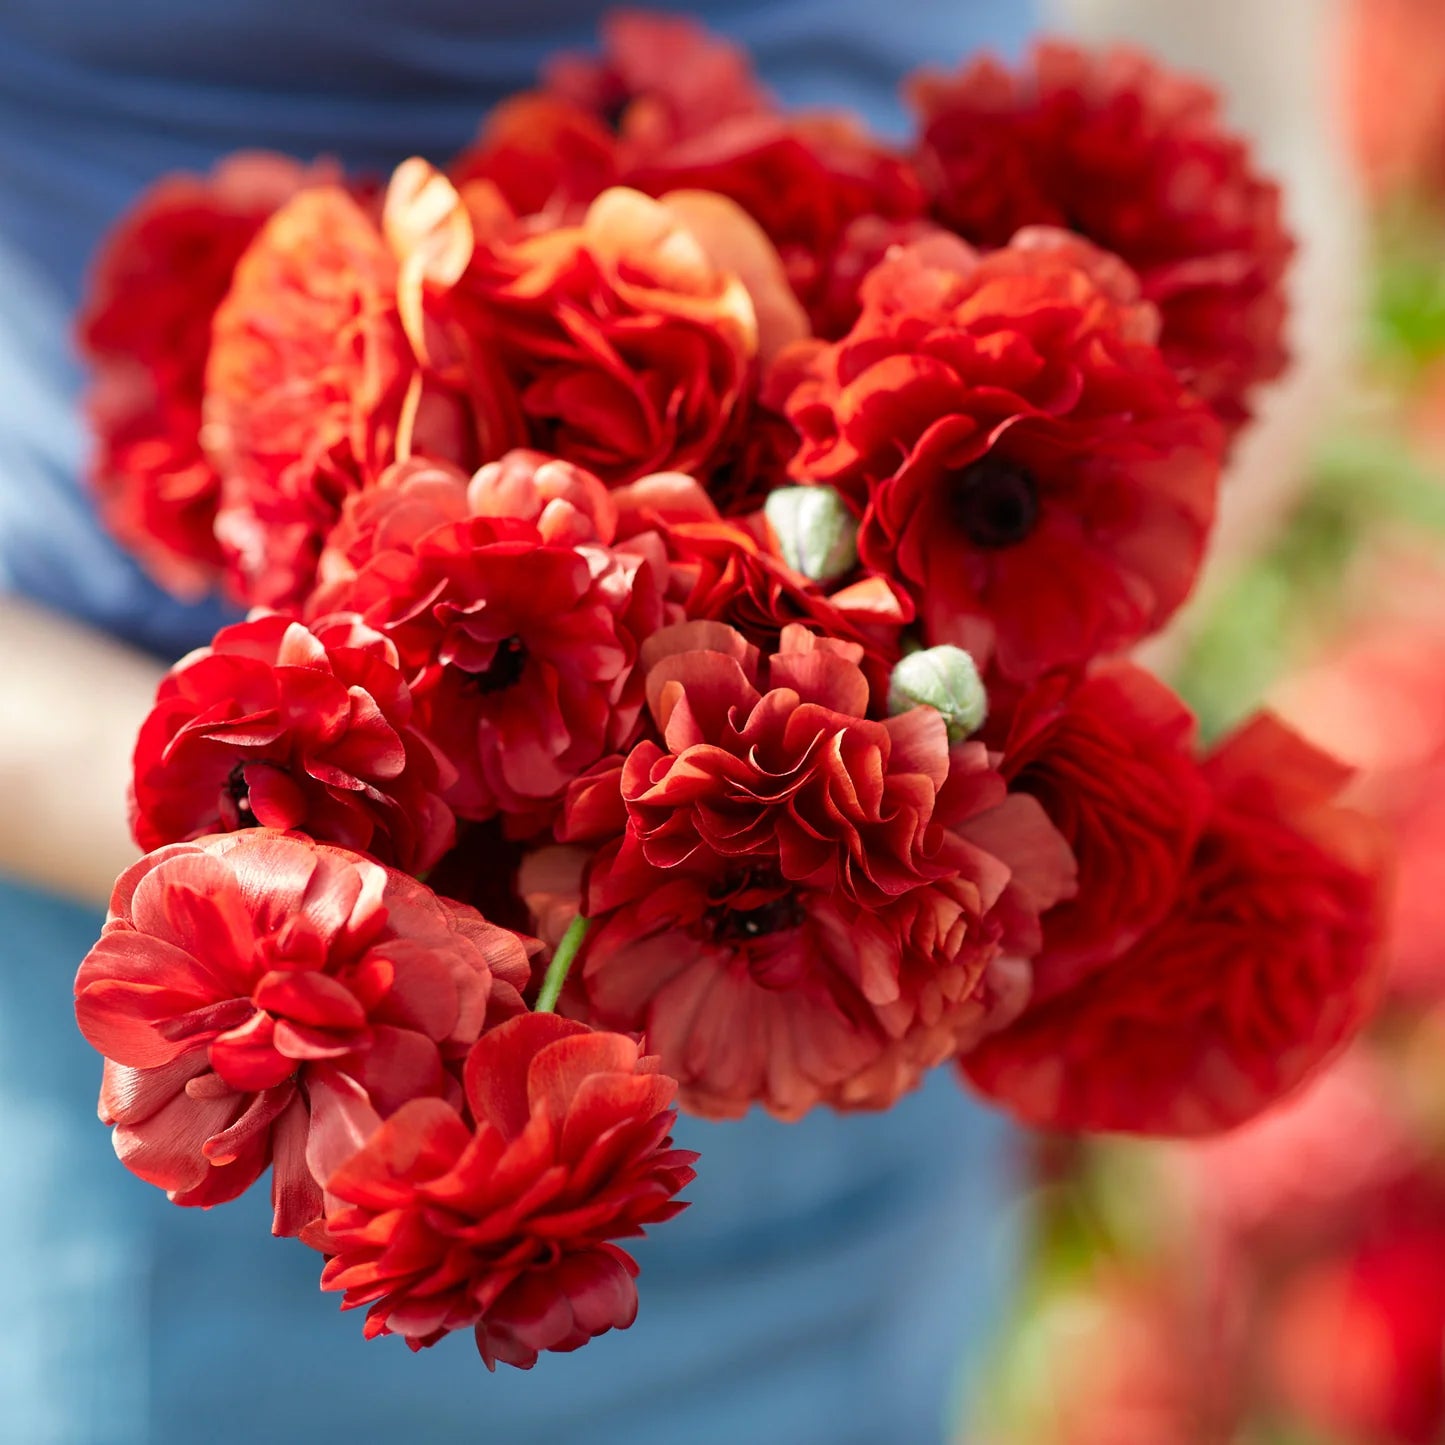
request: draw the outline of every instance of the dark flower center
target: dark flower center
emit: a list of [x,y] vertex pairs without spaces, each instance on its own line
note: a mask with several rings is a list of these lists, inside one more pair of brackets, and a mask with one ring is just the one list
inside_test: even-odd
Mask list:
[[524,641],[519,635],[513,635],[498,643],[491,662],[485,670],[470,674],[470,684],[480,693],[488,695],[504,691],[512,687],[522,677],[528,658],[528,651]]
[[[244,774],[245,762],[237,762],[230,771],[223,787],[223,799],[230,804],[230,811],[234,813],[235,821],[230,825],[234,828],[242,828],[260,825],[250,800],[249,787]],[[223,815],[227,815],[227,810],[223,809]]]
[[718,900],[704,912],[704,924],[713,940],[724,943],[746,942],[799,927],[806,919],[806,910],[798,896],[774,869],[751,869],[728,876],[709,895]]
[[1022,543],[1034,530],[1039,516],[1039,501],[1036,483],[1029,471],[1015,463],[989,454],[948,477],[948,508],[952,519],[975,546],[990,550],[1006,548]]

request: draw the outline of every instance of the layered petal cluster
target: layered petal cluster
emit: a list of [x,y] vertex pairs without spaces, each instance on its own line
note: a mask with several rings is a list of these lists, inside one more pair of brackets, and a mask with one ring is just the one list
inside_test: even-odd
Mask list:
[[1073,986],[1080,978],[1119,955],[1162,919],[1177,898],[1210,807],[1210,793],[1194,757],[1194,718],[1170,689],[1135,665],[1120,662],[1100,666],[1080,682],[1055,675],[1026,690],[997,728],[1002,757],[998,767],[1012,789],[1036,798],[1070,846],[1079,867],[1078,894],[1044,915],[1044,949],[1034,963],[1034,1000],[1038,1003]]
[[765,656],[776,651],[784,627],[798,623],[817,635],[863,647],[862,666],[878,704],[886,697],[888,674],[901,652],[903,627],[914,617],[911,601],[903,591],[885,577],[846,578],[830,591],[797,573],[779,556],[767,523],[758,515],[723,519],[699,483],[680,474],[658,474],[613,492],[618,511],[618,546],[646,558],[664,581],[664,620],[670,624],[688,620],[722,621],[736,630]]
[[[744,426],[762,338],[759,308],[738,270],[760,251],[762,273],[779,266],[765,240],[742,212],[717,198],[703,198],[697,215],[686,201],[654,201],[634,190],[611,188],[594,199],[576,225],[534,231],[501,219],[477,255],[462,288],[469,325],[481,333],[518,393],[532,446],[584,467],[614,486],[660,470],[683,470],[704,479],[723,458]],[[796,320],[778,340],[768,336],[770,346],[802,331]]]
[[795,1117],[823,1100],[841,1107],[883,1107],[980,1032],[1006,980],[984,975],[1004,947],[1037,945],[1037,913],[1072,888],[1072,861],[1033,799],[1009,796],[980,744],[950,750],[942,717],[927,707],[879,723],[868,719],[869,691],[857,648],[789,625],[767,663],[737,631],[718,623],[692,622],[656,632],[643,647],[648,709],[660,741],[643,740],[628,756],[583,778],[570,790],[558,835],[568,841],[602,844],[587,869],[582,909],[594,922],[581,971],[588,1015],[607,1026],[644,1029],[692,1109],[718,1117],[740,1113],[757,1100],[782,1117]]
[[239,596],[271,607],[296,604],[311,586],[318,553],[347,496],[374,483],[385,468],[414,454],[472,467],[520,438],[515,402],[507,377],[438,303],[471,260],[473,240],[468,214],[449,184],[419,161],[404,164],[392,179],[381,219],[340,186],[317,186],[298,195],[267,222],[236,268],[230,291],[216,314],[206,374],[205,448],[225,479],[216,526]]
[[693,1179],[695,1154],[672,1148],[674,1082],[630,1039],[547,1014],[525,1014],[488,1033],[472,1048],[465,1067],[466,1099],[474,1124],[441,1098],[421,1098],[404,1105],[327,1179],[327,1212],[302,1237],[328,1255],[321,1286],[344,1293],[343,1308],[368,1307],[365,1335],[400,1334],[414,1350],[431,1345],[451,1331],[472,1327],[482,1359],[531,1369],[542,1351],[571,1351],[610,1329],[628,1327],[637,1315],[636,1262],[613,1241],[638,1236],[686,1207],[674,1197]]
[[867,567],[901,581],[915,595],[928,642],[956,644],[1019,681],[1129,646],[1161,625],[1190,591],[1213,518],[1221,454],[1221,433],[1207,409],[1185,390],[1154,345],[1156,317],[1123,265],[1061,232],[1040,229],[982,258],[947,237],[891,254],[863,283],[863,312],[846,339],[780,360],[807,373],[789,393],[787,412],[803,439],[791,469],[800,481],[830,483],[848,496],[861,514],[860,553]]
[[142,850],[251,826],[303,830],[316,839],[365,853],[411,873],[425,873],[455,841],[455,821],[441,794],[451,781],[452,768],[412,725],[413,704],[393,646],[383,635],[344,613],[324,618],[309,627],[279,614],[260,614],[219,632],[210,646],[187,655],[165,678],[137,740],[131,793],[133,833]]
[[641,683],[634,669],[640,641],[657,623],[662,599],[646,558],[609,547],[616,518],[600,482],[574,468],[528,454],[513,454],[466,483],[431,470],[403,472],[355,503],[327,571],[332,580],[318,593],[318,605],[357,613],[392,642],[415,702],[415,723],[457,771],[447,801],[463,817],[483,820],[501,812],[522,832],[545,825],[568,783],[607,754],[630,742],[642,706]]
[[153,185],[110,236],[96,261],[78,330],[80,346],[95,370],[86,408],[96,442],[90,475],[103,519],[114,535],[169,589],[189,596],[205,590],[221,576],[224,558],[214,532],[222,480],[201,447],[203,389],[213,318],[227,292],[237,262],[267,219],[301,187],[329,179],[325,168],[308,169],[284,156],[241,152],[222,161],[208,176],[174,175]]
[[1301,1084],[1353,1037],[1372,1009],[1382,981],[1380,839],[1374,826],[1332,802],[1348,774],[1275,720],[1263,715],[1226,740],[1201,766],[1212,796],[1208,817],[1180,891],[1165,918],[1111,963],[1029,1011],[962,1061],[971,1082],[1031,1123],[1047,1127],[1187,1135],[1208,1133],[1236,1125]]
[[1059,42],[1042,42],[1015,71],[986,56],[949,75],[927,71],[914,76],[908,90],[921,127],[917,160],[937,219],[977,246],[1003,246],[1022,226],[1066,226],[1127,262],[1138,274],[1144,295],[1161,312],[1161,350],[1183,380],[1232,432],[1248,420],[1258,386],[1281,373],[1287,361],[1283,280],[1294,248],[1282,222],[1280,189],[1257,172],[1247,143],[1223,128],[1214,91],[1196,80],[1170,72],[1142,53],[1120,48],[1093,54]]
[[292,1235],[321,1212],[321,1179],[364,1131],[415,1098],[459,1099],[455,1069],[484,1030],[520,1011],[529,973],[529,943],[408,877],[348,851],[266,828],[161,847],[135,864],[118,879],[103,934],[80,967],[74,991],[80,1030],[106,1060],[99,1108],[123,1164],[181,1204],[208,1206],[235,1198],[274,1163],[275,1231]]

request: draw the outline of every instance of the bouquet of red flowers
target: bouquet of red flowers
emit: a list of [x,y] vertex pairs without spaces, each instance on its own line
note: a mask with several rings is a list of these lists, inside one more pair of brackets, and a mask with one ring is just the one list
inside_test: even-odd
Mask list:
[[1059,1127],[1193,1135],[1238,1123],[1305,1079],[1359,1028],[1378,984],[1374,837],[1332,802],[1343,773],[1275,720],[1259,718],[1201,758],[1186,706],[1125,656],[1188,597],[1209,537],[1222,462],[1260,384],[1281,371],[1287,240],[1276,192],[1219,122],[1210,91],[1134,55],[1044,45],[1017,71],[988,60],[909,81],[917,133],[896,149],[843,116],[780,112],[739,52],[682,20],[619,14],[598,56],[560,56],[537,90],[508,100],[446,170],[412,158],[383,183],[257,154],[157,186],[108,242],[81,333],[95,370],[96,496],[113,531],[177,590],[219,585],[253,610],[173,667],[137,740],[130,816],[144,856],[117,881],[109,920],[75,984],[80,1028],[106,1059],[100,1109],[124,1164],[186,1206],[230,1200],[271,1169],[276,1228],[326,1255],[321,1284],[416,1349],[473,1326],[483,1359],[525,1366],[634,1319],[636,1264],[617,1243],[675,1214],[695,1158],[670,1144],[676,1105],[709,1116],[884,1108],[942,1064],[1028,1122]]

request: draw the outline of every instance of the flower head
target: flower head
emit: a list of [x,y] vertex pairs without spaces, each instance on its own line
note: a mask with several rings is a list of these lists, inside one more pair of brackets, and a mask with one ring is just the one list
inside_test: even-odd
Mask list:
[[1160,309],[1162,354],[1231,431],[1248,419],[1255,389],[1281,372],[1287,359],[1282,334],[1286,310],[1282,281],[1294,247],[1282,224],[1279,188],[1256,172],[1247,145],[1221,127],[1215,93],[1197,81],[1167,71],[1141,53],[1119,48],[1094,55],[1062,43],[1044,42],[1016,72],[986,56],[952,76],[923,71],[908,87],[921,122],[918,162],[937,218],[976,246],[1003,246],[1022,226],[1064,226],[1120,257],[1138,273],[1144,297]]
[[326,1180],[327,1211],[302,1237],[329,1257],[322,1276],[322,1288],[344,1292],[343,1309],[369,1305],[365,1335],[401,1334],[413,1350],[433,1344],[452,1330],[472,1327],[482,1359],[530,1369],[541,1351],[572,1351],[608,1329],[629,1327],[637,1312],[636,1264],[613,1240],[637,1236],[686,1207],[674,1197],[693,1179],[696,1154],[671,1148],[674,1084],[632,1040],[547,1014],[523,1014],[487,1034],[472,1050],[465,1067],[466,1101],[474,1125],[441,1099],[418,1099],[402,1107]]
[[737,631],[716,623],[687,623],[656,633],[644,647],[648,708],[659,741],[644,740],[621,762],[587,774],[570,789],[559,835],[601,847],[587,870],[582,910],[595,921],[581,968],[588,1015],[615,1027],[642,1028],[682,1086],[684,1103],[705,1114],[734,1115],[755,1100],[790,1118],[823,1101],[849,1107],[882,1107],[980,1032],[1001,981],[984,975],[1001,950],[1037,944],[1037,911],[1069,891],[1072,863],[1032,799],[1008,799],[980,744],[950,751],[942,716],[928,707],[879,722],[868,719],[869,691],[856,648],[789,625],[766,663]]
[[274,1161],[275,1232],[293,1234],[320,1211],[320,1178],[346,1140],[415,1098],[458,1098],[454,1069],[484,1029],[521,1010],[530,943],[485,921],[475,910],[439,898],[421,883],[353,853],[268,829],[256,829],[163,847],[137,862],[118,880],[103,934],[80,967],[75,986],[77,1018],[86,1039],[107,1058],[100,1105],[122,1163],[181,1204],[210,1205],[238,1196]]
[[1243,727],[1202,764],[1212,795],[1210,811],[1179,893],[1165,918],[1114,961],[1034,1007],[962,1062],[971,1082],[1033,1124],[1049,1127],[1193,1135],[1235,1126],[1301,1084],[1351,1039],[1373,1008],[1381,977],[1380,839],[1366,820],[1333,805],[1345,771],[1266,715]]
[[453,843],[455,822],[440,793],[450,780],[450,769],[411,724],[412,700],[390,641],[352,616],[332,614],[309,627],[278,614],[261,614],[220,631],[210,646],[187,655],[164,679],[137,741],[132,790],[132,828],[142,849],[251,826],[302,829],[315,838],[360,851],[413,873],[429,870]]
[[858,548],[866,567],[902,581],[917,600],[928,644],[953,643],[1012,678],[1023,679],[1129,645],[1162,624],[1190,590],[1213,516],[1220,457],[1219,431],[1205,408],[1185,392],[1154,346],[1154,317],[1121,264],[1060,232],[1033,232],[982,258],[947,238],[891,255],[864,282],[862,316],[842,342],[815,350],[786,407],[803,440],[791,468],[799,481],[829,483],[848,496],[863,518]]

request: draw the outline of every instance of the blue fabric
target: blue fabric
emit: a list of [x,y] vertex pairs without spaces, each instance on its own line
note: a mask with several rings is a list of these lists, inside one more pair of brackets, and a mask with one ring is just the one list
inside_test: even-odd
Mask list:
[[[90,913],[0,882],[0,1230],[8,1260],[0,1356],[0,1438],[36,1445],[300,1445],[347,1440],[665,1445],[779,1441],[794,1445],[934,1445],[995,1314],[1012,1265],[1007,1132],[941,1075],[887,1116],[842,1119],[822,1114],[790,1127],[759,1117],[720,1127],[684,1119],[680,1141],[704,1152],[692,1209],[639,1246],[643,1308],[635,1328],[522,1372],[485,1373],[465,1337],[412,1358],[396,1339],[368,1344],[315,1288],[318,1260],[300,1246],[268,1238],[264,1191],[210,1214],[177,1210],[119,1167],[93,1114],[99,1064],[74,1029],[68,983],[101,922]],[[172,656],[210,635],[221,611],[167,600],[100,533],[78,483],[84,451],[68,335],[85,265],[98,238],[143,185],[172,168],[205,168],[225,150],[260,145],[379,170],[416,151],[443,158],[467,141],[487,104],[526,83],[547,50],[588,42],[600,5],[581,0],[9,0],[0,9],[0,583]],[[690,9],[752,46],[765,76],[790,103],[852,105],[887,129],[902,123],[892,90],[900,73],[923,60],[950,60],[983,43],[1014,49],[1033,14],[1023,1],[719,0]]]

